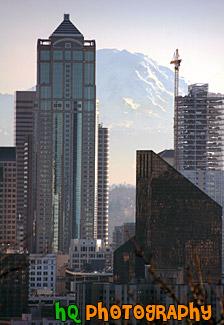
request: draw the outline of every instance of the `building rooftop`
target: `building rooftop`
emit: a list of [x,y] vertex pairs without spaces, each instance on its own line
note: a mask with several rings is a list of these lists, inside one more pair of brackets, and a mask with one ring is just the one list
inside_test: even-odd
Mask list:
[[166,149],[162,151],[157,154],[163,158],[173,158],[174,156],[174,150],[172,149]]
[[73,36],[71,37],[78,36],[83,36],[80,32],[73,24],[70,20],[69,18],[69,14],[64,14],[64,19],[62,22],[56,29],[52,34],[51,37],[54,36]]
[[15,161],[16,159],[16,148],[14,147],[0,147],[0,161]]

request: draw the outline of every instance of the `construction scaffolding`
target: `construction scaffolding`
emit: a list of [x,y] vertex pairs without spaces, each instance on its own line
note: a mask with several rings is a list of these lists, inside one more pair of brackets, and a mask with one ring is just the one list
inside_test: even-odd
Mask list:
[[188,86],[188,95],[183,97],[179,96],[177,99],[178,104],[177,127],[177,132],[176,137],[177,167],[178,170],[224,170],[224,95],[211,93],[208,92],[208,84],[196,84]]

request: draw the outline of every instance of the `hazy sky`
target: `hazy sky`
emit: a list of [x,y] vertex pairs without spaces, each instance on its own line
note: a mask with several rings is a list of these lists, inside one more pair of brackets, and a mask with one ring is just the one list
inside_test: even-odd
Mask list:
[[182,60],[181,75],[192,82],[209,82],[211,91],[224,93],[224,62],[223,58],[224,48],[223,36],[224,32],[223,16],[224,8],[224,0],[218,0],[209,1],[205,0],[153,0],[59,0],[0,0],[0,38],[1,42],[0,61],[0,93],[12,93],[16,90],[26,89],[36,84],[36,44],[37,38],[47,38],[61,22],[64,13],[70,13],[71,20],[83,34],[87,38],[96,40],[98,49],[107,48],[127,49],[132,52],[143,52],[162,64],[168,66],[175,48],[179,48]]
[[[147,54],[161,65],[169,66],[175,49],[178,48],[182,59],[181,70],[180,74],[188,81],[193,83],[208,82],[211,91],[224,93],[224,44],[223,40],[224,30],[223,16],[224,8],[224,0],[153,0],[39,0],[0,0],[0,39],[1,43],[0,58],[0,93],[8,93],[13,94],[15,90],[26,90],[36,84],[36,46],[38,38],[48,38],[51,34],[62,21],[64,13],[70,13],[70,19],[83,34],[86,39],[96,39],[97,49],[108,48],[126,49],[131,52],[141,52]],[[135,167],[133,167],[133,176],[130,180],[134,179]],[[112,184],[114,179],[109,179]]]

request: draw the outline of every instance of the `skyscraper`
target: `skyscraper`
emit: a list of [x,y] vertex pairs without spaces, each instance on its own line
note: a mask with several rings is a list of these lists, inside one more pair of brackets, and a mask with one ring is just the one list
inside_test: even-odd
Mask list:
[[[218,282],[221,278],[221,253],[222,209],[220,205],[213,200],[166,162],[152,151],[137,151],[136,176],[136,234],[133,239],[144,253],[149,263],[153,262],[153,266],[157,269],[163,269],[167,271],[170,269],[176,269],[183,267],[186,281],[186,267],[190,265],[192,273],[195,269],[194,262],[194,246],[200,260],[203,260],[202,273],[203,278],[205,281],[209,272],[213,282]],[[114,260],[114,269],[115,275],[121,282],[126,283],[133,277],[144,278],[144,264],[142,259],[136,256],[135,248],[130,240],[115,251]],[[150,259],[150,255],[153,255],[153,259]]]
[[17,174],[17,219],[18,225],[17,229],[20,228],[22,238],[24,238],[24,242],[23,244],[24,248],[27,248],[27,239],[31,237],[31,235],[28,231],[28,222],[29,222],[26,207],[26,193],[27,193],[25,188],[27,183],[24,178],[27,177],[27,170],[25,170],[24,159],[24,145],[26,140],[28,136],[32,137],[33,133],[33,110],[35,102],[36,95],[36,91],[16,91],[15,94],[14,121],[14,143],[16,147]]
[[63,21],[48,39],[39,39],[37,46],[37,104],[34,108],[33,164],[34,168],[32,181],[33,185],[34,204],[33,215],[36,221],[36,253],[58,251],[68,252],[71,238],[97,238],[97,131],[98,127],[97,122],[95,75],[95,40],[86,40],[78,29],[69,21],[69,15],[65,13]]
[[108,177],[109,161],[109,129],[102,126],[102,124],[99,124],[98,133],[98,200],[97,223],[97,239],[103,239],[105,244],[108,245],[108,221],[109,199],[109,181]]

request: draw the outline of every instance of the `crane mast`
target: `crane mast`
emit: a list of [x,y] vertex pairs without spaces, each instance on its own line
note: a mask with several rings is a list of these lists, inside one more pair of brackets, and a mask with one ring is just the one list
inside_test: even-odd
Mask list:
[[178,50],[177,48],[176,51],[174,53],[172,61],[171,60],[170,64],[174,64],[175,79],[174,94],[174,166],[177,170],[178,166],[178,99],[179,79],[179,70],[181,61]]

